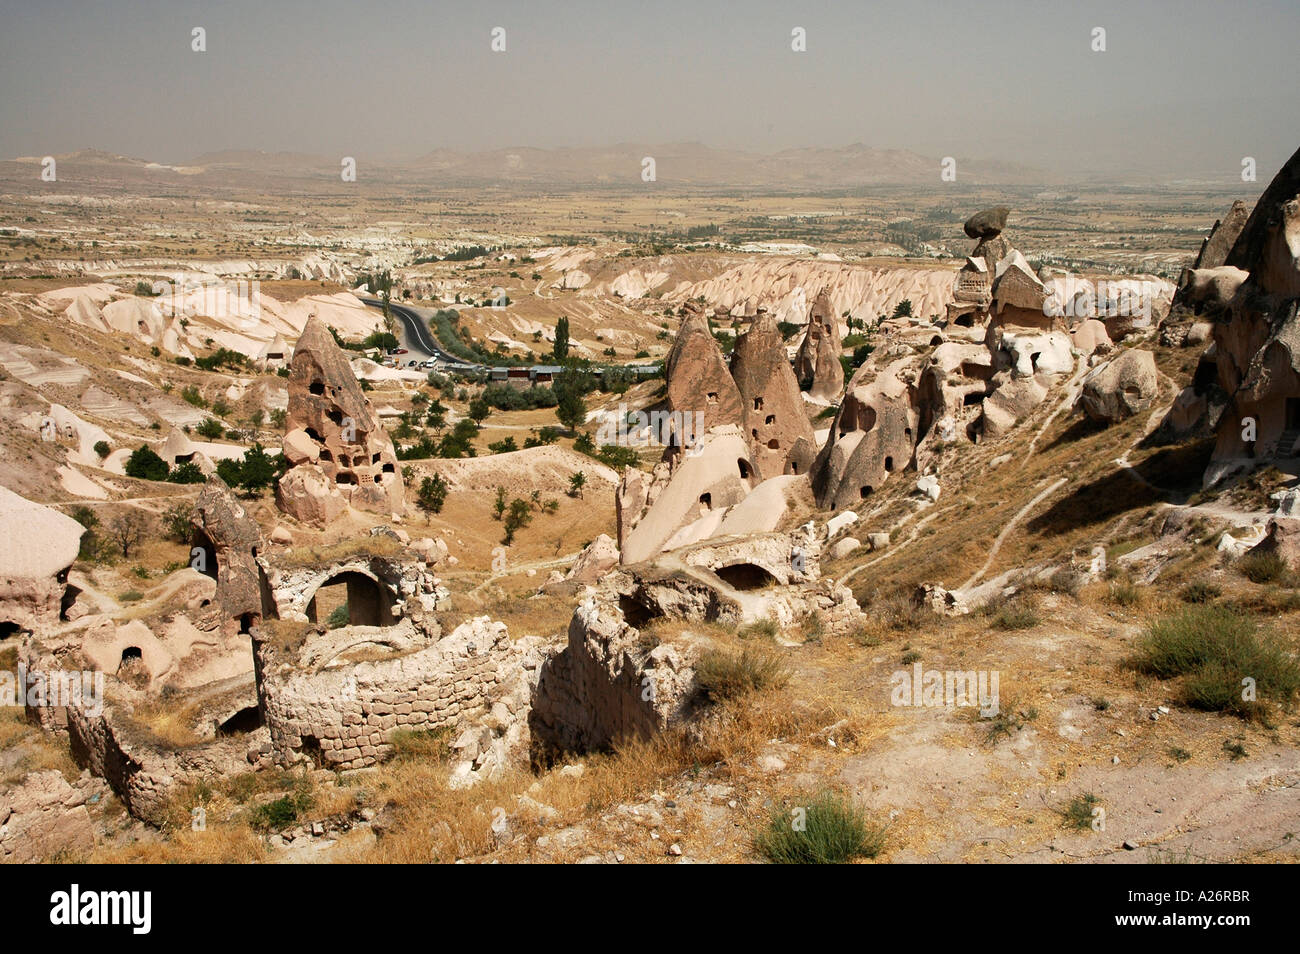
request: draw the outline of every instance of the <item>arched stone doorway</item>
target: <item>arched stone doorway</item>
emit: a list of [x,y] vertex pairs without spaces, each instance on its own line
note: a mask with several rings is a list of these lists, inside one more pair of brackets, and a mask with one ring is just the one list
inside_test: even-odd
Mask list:
[[[395,618],[392,611],[397,601],[392,591],[373,577],[355,570],[346,570],[329,577],[317,587],[307,604],[305,612],[309,620],[315,624],[335,620],[334,625],[388,626],[393,624]],[[346,616],[346,623],[341,622]]]

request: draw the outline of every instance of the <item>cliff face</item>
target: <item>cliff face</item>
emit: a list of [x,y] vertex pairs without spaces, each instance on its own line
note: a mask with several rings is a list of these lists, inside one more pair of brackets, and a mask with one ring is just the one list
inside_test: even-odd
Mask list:
[[1214,455],[1203,479],[1207,486],[1265,461],[1295,457],[1300,430],[1300,166],[1299,150],[1278,173],[1257,204],[1227,258],[1226,265],[1249,273],[1228,301],[1219,303],[1213,330],[1213,353],[1219,385],[1229,402],[1218,422]]

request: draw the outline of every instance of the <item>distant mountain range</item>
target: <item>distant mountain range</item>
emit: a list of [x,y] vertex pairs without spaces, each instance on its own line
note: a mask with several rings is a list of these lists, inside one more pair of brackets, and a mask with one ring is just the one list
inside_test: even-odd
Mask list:
[[[859,143],[837,148],[801,148],[766,154],[714,148],[697,143],[645,144],[623,143],[604,147],[546,149],[522,147],[473,152],[442,148],[410,160],[376,159],[356,154],[357,183],[362,186],[427,188],[452,187],[496,187],[526,189],[632,189],[651,184],[642,179],[645,158],[652,158],[655,183],[659,188],[691,188],[796,191],[853,189],[866,187],[940,185],[941,157],[926,157],[910,151],[871,148]],[[57,156],[57,183],[78,187],[199,191],[210,189],[298,189],[312,192],[327,180],[339,181],[343,159],[285,152],[233,151],[205,154],[181,163],[163,164],[91,149]],[[957,182],[972,185],[1009,185],[1052,184],[1057,178],[1037,169],[1008,162],[960,158],[956,156]],[[41,156],[0,161],[0,186],[23,189],[23,183],[40,183]]]

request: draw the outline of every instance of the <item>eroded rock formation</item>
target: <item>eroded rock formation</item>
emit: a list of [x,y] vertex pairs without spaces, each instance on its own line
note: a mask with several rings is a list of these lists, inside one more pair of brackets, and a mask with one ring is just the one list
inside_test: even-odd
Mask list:
[[760,311],[747,332],[738,337],[732,357],[731,370],[742,398],[744,430],[751,449],[751,455],[760,479],[787,473],[807,473],[815,452],[814,437],[797,381],[790,364],[783,337],[774,319],[766,311]]
[[829,294],[823,291],[815,298],[810,314],[806,332],[795,358],[794,369],[799,384],[811,397],[831,404],[838,400],[844,384],[843,367],[840,360],[842,349],[838,320],[834,313]]
[[341,515],[348,506],[386,515],[404,512],[404,490],[392,442],[380,424],[374,409],[361,389],[346,358],[323,323],[313,318],[308,322],[296,346],[290,368],[289,395],[284,452],[291,467],[277,485],[277,501],[282,510],[304,522],[322,526]]
[[668,407],[670,411],[692,415],[696,437],[718,424],[740,424],[743,419],[741,396],[702,311],[696,303],[686,304],[686,314],[664,365]]
[[[1259,200],[1226,259],[1225,267],[1249,273],[1239,284],[1237,274],[1230,276],[1235,289],[1214,315],[1213,342],[1204,359],[1214,362],[1217,389],[1226,397],[1226,406],[1218,419],[1215,452],[1204,477],[1207,487],[1234,473],[1281,458],[1293,458],[1300,435],[1300,182],[1300,154],[1298,150],[1278,173]],[[1215,295],[1220,298],[1228,289],[1224,288]]]

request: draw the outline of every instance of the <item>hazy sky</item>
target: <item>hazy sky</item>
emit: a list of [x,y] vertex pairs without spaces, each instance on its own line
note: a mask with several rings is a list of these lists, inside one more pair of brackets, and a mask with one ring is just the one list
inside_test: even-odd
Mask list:
[[[0,0],[0,157],[54,154],[90,147],[172,163],[226,148],[379,157],[414,156],[441,146],[471,150],[523,144],[546,147],[689,141],[756,151],[862,143],[938,156],[1003,159],[1060,170],[1167,175],[1239,170],[1243,155],[1257,158],[1262,182],[1300,145],[1300,97],[1295,86],[1300,7],[1298,0],[1067,2],[868,0],[690,0],[523,2],[400,0],[275,2],[156,0]],[[205,27],[207,53],[191,52],[191,29]],[[505,27],[507,52],[491,52],[491,29]],[[808,52],[791,51],[791,29],[805,28]],[[1105,27],[1107,51],[1090,51],[1092,28]]]

